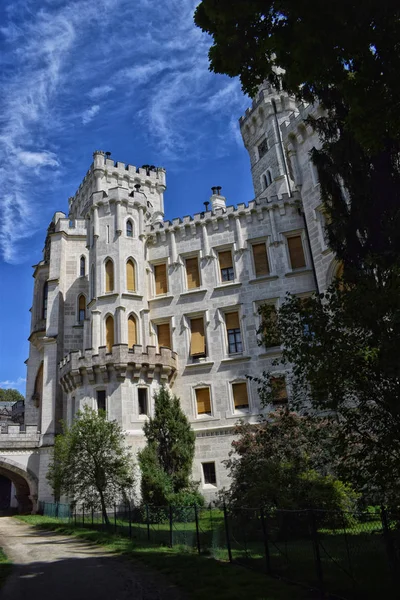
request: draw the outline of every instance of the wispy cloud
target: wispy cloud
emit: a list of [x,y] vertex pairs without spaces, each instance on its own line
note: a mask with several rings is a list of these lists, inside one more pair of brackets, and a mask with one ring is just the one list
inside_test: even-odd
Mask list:
[[113,91],[114,89],[112,86],[108,85],[102,85],[93,88],[87,93],[88,97],[94,100],[100,99],[101,98],[107,95]]
[[24,387],[26,382],[26,378],[20,377],[19,377],[15,380],[10,380],[0,381],[0,388],[11,389],[19,389]]
[[16,154],[18,159],[22,162],[22,164],[28,167],[46,167],[44,166],[58,167],[60,164],[58,159],[55,153],[47,151],[41,151],[36,152],[28,151],[20,151]]
[[82,120],[83,124],[87,124],[96,116],[100,109],[100,105],[92,105],[91,107],[86,110],[82,113]]

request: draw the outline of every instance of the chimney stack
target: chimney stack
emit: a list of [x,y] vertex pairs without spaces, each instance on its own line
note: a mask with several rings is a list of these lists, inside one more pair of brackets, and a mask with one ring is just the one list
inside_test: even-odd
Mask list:
[[217,209],[221,209],[225,210],[226,208],[226,199],[225,197],[221,195],[221,186],[214,186],[210,189],[212,190],[212,195],[210,199],[213,211]]

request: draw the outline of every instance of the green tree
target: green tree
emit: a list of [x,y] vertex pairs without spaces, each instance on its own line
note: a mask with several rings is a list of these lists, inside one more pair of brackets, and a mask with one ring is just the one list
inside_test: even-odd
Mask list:
[[0,402],[11,402],[24,401],[24,397],[18,390],[14,389],[8,389],[0,388]]
[[63,433],[57,436],[55,440],[53,459],[49,467],[47,478],[53,489],[56,498],[65,493],[71,503],[83,503],[88,507],[96,508],[100,505],[105,522],[109,523],[106,507],[119,501],[133,498],[133,487],[135,482],[133,457],[125,444],[125,437],[120,427],[116,421],[108,421],[104,411],[97,412],[86,406],[83,411],[79,411],[71,427],[63,426]]
[[195,451],[195,435],[186,416],[181,409],[179,399],[173,395],[163,386],[154,397],[154,416],[147,421],[144,426],[144,433],[148,444],[139,454],[139,463],[142,475],[141,484],[142,499],[146,503],[150,503],[157,506],[164,506],[168,504],[186,504],[201,503],[201,497],[197,490],[197,486],[191,480],[192,465]]

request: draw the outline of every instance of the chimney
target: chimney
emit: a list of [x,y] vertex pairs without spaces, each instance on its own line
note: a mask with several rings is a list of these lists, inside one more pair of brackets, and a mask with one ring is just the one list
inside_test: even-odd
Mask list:
[[210,189],[212,190],[212,195],[210,199],[213,211],[217,209],[226,209],[226,199],[221,194],[221,186],[214,186]]

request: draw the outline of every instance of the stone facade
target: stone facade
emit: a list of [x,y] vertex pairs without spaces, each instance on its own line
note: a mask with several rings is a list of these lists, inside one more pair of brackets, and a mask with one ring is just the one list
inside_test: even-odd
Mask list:
[[164,220],[165,169],[157,167],[136,168],[114,160],[100,151],[94,152],[94,160],[75,195],[69,201],[69,215],[57,211],[48,230],[43,259],[35,268],[25,424],[39,427],[36,472],[39,500],[52,500],[45,478],[51,446],[61,417],[70,423],[78,409],[86,404],[105,408],[110,419],[116,419],[126,431],[126,439],[135,451],[143,446],[143,423],[153,411],[153,394],[163,382],[178,396],[197,436],[193,475],[207,499],[212,499],[218,489],[230,484],[224,466],[233,438],[233,428],[239,419],[255,423],[261,410],[255,382],[247,378],[271,369],[280,347],[265,349],[257,344],[258,308],[264,301],[278,306],[287,292],[304,296],[327,287],[337,266],[325,242],[318,179],[307,153],[320,142],[304,119],[311,113],[318,115],[318,108],[303,106],[265,84],[240,122],[244,142],[249,154],[256,199],[236,206],[228,206],[220,188],[213,188],[208,210],[168,221]]

